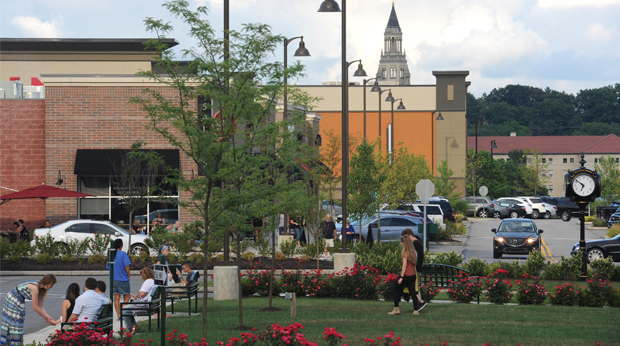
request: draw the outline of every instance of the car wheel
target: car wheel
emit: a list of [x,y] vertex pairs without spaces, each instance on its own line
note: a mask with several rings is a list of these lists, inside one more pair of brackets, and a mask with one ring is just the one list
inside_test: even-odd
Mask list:
[[534,219],[538,219],[540,215],[539,211],[535,209],[534,209],[532,213],[532,218]]
[[502,253],[498,252],[493,251],[495,252],[493,252],[493,257],[494,259],[498,259],[502,257]]
[[55,244],[54,249],[57,254],[62,257],[63,256],[67,254],[69,254],[69,249],[67,244],[60,242],[56,243]]
[[570,220],[572,216],[570,211],[568,210],[562,210],[561,215],[561,219],[564,221],[570,221]]
[[494,217],[500,219],[501,219],[501,213],[497,211],[494,213]]
[[141,254],[140,253],[144,252],[148,254],[149,254],[149,250],[148,249],[145,245],[140,244],[136,244],[132,246],[131,247],[131,255],[137,256]]
[[513,218],[518,218],[518,213],[514,211],[512,213],[511,211],[510,217]]
[[546,219],[550,219],[551,217],[551,213],[549,211],[545,211],[547,212],[542,216]]
[[486,209],[481,209],[478,213],[478,215],[477,216],[482,218],[486,218],[488,217],[488,213]]
[[589,262],[592,262],[593,260],[600,259],[604,259],[605,257],[605,255],[601,249],[597,248],[593,248],[587,251],[587,253]]

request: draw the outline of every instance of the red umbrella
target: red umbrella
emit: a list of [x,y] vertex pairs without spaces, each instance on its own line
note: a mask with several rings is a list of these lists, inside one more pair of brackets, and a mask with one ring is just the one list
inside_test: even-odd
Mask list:
[[6,195],[0,196],[0,199],[5,200],[1,203],[4,203],[12,199],[19,199],[38,198],[45,199],[51,197],[70,197],[74,198],[79,197],[89,197],[93,195],[62,189],[52,186],[48,186],[43,184],[43,185],[30,188],[18,192],[14,192]]

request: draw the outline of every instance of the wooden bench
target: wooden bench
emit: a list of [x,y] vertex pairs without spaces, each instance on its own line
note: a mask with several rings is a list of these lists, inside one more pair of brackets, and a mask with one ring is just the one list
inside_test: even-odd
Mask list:
[[429,263],[424,263],[423,266],[422,272],[420,276],[420,285],[428,284],[429,282],[433,282],[436,287],[448,287],[451,280],[452,281],[459,281],[459,275],[465,276],[469,276],[469,271],[462,268],[452,266],[443,264]]
[[113,309],[111,304],[106,304],[108,305],[103,305],[102,309],[98,315],[97,320],[97,324],[84,322],[65,322],[61,323],[61,331],[69,331],[72,329],[64,329],[68,326],[74,327],[83,323],[85,323],[90,326],[94,329],[100,329],[106,333],[110,333],[113,329]]
[[[136,301],[128,302],[121,302],[120,305],[121,313],[121,317],[123,316],[124,312],[128,312],[136,316],[148,316],[149,326],[148,331],[151,332],[151,328],[152,318],[153,314],[157,313],[157,330],[159,330],[160,320],[160,315],[159,313],[161,305],[160,292],[160,287],[155,285],[151,293],[151,300],[147,302]],[[121,318],[121,324],[121,328],[123,328],[123,318]],[[133,305],[129,307],[127,305]]]
[[187,286],[170,286],[165,289],[170,294],[165,299],[171,301],[171,313],[174,314],[174,304],[175,300],[188,299],[188,306],[189,314],[191,317],[191,303],[192,297],[194,297],[195,307],[195,313],[197,313],[197,304],[199,287],[199,281],[200,275],[198,271],[193,271]]

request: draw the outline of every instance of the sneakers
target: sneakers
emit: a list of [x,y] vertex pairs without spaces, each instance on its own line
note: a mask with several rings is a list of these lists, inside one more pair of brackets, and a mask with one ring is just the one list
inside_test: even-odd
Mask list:
[[419,311],[415,310],[414,310],[412,314],[413,315],[419,315]]
[[419,308],[418,311],[420,311],[424,309],[428,304],[426,301],[423,301],[423,302],[419,304]]
[[396,307],[392,310],[394,311],[389,312],[388,315],[400,315],[400,309],[397,307]]

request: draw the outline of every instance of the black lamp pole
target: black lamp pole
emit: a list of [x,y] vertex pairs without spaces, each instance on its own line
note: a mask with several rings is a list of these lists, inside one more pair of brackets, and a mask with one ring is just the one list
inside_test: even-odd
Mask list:
[[[378,115],[378,124],[379,124],[378,129],[378,133],[379,137],[381,137],[381,133],[382,127],[381,129],[382,124],[382,120],[381,116],[382,114],[382,110],[381,103],[382,105],[381,96],[384,92],[391,92],[391,89],[383,90],[380,88],[377,81],[375,81],[375,84],[371,90],[371,92],[377,92],[378,94],[378,102],[379,106]],[[381,141],[379,141],[379,149],[381,149]]]
[[298,49],[295,51],[294,56],[310,56],[309,51],[305,48],[305,44],[303,40],[303,36],[298,36],[288,39],[284,38],[284,81],[283,100],[284,104],[283,113],[283,119],[287,119],[287,70],[286,72],[287,66],[287,47],[289,43],[296,39],[301,39],[299,45]]
[[[228,72],[229,72],[228,64],[229,60],[229,33],[230,29],[229,16],[229,4],[230,0],[224,0],[224,49],[225,71],[225,85],[227,92],[229,88],[229,80],[230,80]],[[229,255],[230,249],[229,239],[230,237],[230,229],[226,228],[224,239],[224,262],[228,262],[230,259]],[[223,114],[220,118],[224,119]]]
[[[391,146],[392,154],[395,150],[394,146],[395,142],[394,133],[394,108],[393,106],[395,102],[400,100],[400,104],[397,108],[398,110],[402,110],[406,109],[404,105],[403,104],[402,98],[395,99],[392,95],[391,91],[390,91],[385,101],[387,102],[391,102],[391,132],[390,130],[391,138]],[[392,163],[393,161],[393,154],[392,156]]]
[[476,196],[477,181],[476,177],[475,166],[477,162],[478,142],[478,125],[479,119],[482,119],[481,125],[487,125],[487,123],[484,116],[480,116],[475,118],[475,162],[473,167],[474,171],[474,177],[473,195]]
[[434,149],[435,145],[434,132],[435,134],[434,125],[434,121],[433,117],[437,112],[437,116],[435,120],[439,121],[444,120],[443,116],[442,116],[441,112],[437,111],[431,114],[431,171],[434,175],[435,170],[434,157]]
[[375,80],[375,84],[371,90],[371,93],[377,86],[378,88],[378,83],[375,78],[371,78],[369,79],[364,79],[363,82],[363,138],[366,138],[366,84],[370,81]]
[[[342,0],[342,11],[335,0],[324,0],[320,6],[318,12],[341,12],[342,28],[342,52],[341,56],[342,70],[341,74],[342,78],[342,168],[342,206],[343,226],[348,218],[347,205],[348,192],[347,187],[349,164],[349,153],[348,142],[349,138],[348,117],[348,67],[354,62],[359,61],[360,63],[357,70],[353,76],[367,76],[362,67],[361,60],[356,60],[348,63],[346,59],[346,0]],[[343,237],[342,248],[340,252],[344,253],[349,252],[346,245],[346,237]]]
[[493,172],[493,149],[498,147],[495,140],[492,140],[491,143],[491,182],[490,197],[493,198]]

